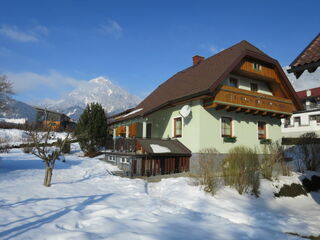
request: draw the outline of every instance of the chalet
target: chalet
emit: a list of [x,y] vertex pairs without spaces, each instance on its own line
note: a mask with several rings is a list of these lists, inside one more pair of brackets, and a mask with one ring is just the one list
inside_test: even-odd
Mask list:
[[[295,92],[278,62],[248,42],[243,41],[207,59],[198,55],[193,57],[193,65],[182,71],[177,73],[158,87],[135,108],[127,112],[109,118],[109,125],[113,130],[113,137],[116,142],[119,137],[126,139],[133,139],[137,142],[141,139],[159,140],[164,139],[177,141],[183,146],[191,151],[193,157],[184,156],[192,167],[196,163],[200,153],[206,148],[214,148],[222,154],[227,153],[230,148],[239,145],[245,145],[249,147],[259,147],[268,142],[279,140],[281,136],[281,118],[291,116],[293,112],[301,109],[301,104]],[[176,159],[173,167],[178,172],[185,170],[185,166],[180,168],[179,161],[174,152],[168,151],[161,161],[169,161],[169,159]],[[153,168],[157,169],[162,166],[153,156],[148,156],[144,162],[152,172],[157,172]],[[134,143],[134,147],[130,149],[133,154],[138,154],[139,145]],[[146,175],[146,165],[140,168],[141,175]],[[120,153],[116,150],[108,154],[109,158]],[[129,148],[122,148],[121,152],[126,152]],[[156,144],[165,147],[161,141]]]
[[51,126],[53,130],[64,130],[68,127],[72,128],[76,125],[75,124],[67,115],[44,108],[35,107],[36,111],[36,123],[41,124],[44,126]]
[[[295,112],[292,117],[283,120],[282,129],[283,135],[286,137],[298,137],[303,134],[307,132],[314,132],[320,135],[320,87],[307,89],[297,92],[298,97],[303,105],[303,110]],[[306,70],[314,75],[315,71],[320,65],[320,33],[311,42],[298,56],[290,65],[289,73],[294,73],[298,81],[303,72]],[[320,86],[320,76],[319,79],[314,79],[319,81],[319,86]]]

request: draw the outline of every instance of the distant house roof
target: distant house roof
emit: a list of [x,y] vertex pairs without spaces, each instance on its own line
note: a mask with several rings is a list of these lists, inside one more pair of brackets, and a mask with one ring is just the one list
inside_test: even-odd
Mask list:
[[310,72],[314,72],[320,65],[320,32],[311,42],[298,56],[290,65],[291,68],[287,71],[290,73],[290,72],[294,72],[295,75],[298,79],[304,71],[304,70],[308,70]]
[[54,114],[61,115],[69,119],[69,118],[66,114],[57,112],[52,110],[46,109],[47,108],[34,107],[37,111],[46,112],[53,113]]
[[115,119],[113,116],[109,117],[114,119],[109,122],[118,122],[137,117],[145,116],[166,106],[169,106],[174,103],[190,99],[199,96],[212,94],[222,81],[229,75],[232,70],[236,68],[244,57],[250,57],[276,66],[292,96],[295,105],[300,107],[300,101],[278,62],[245,40],[233,46],[220,52],[217,54],[199,62],[188,68],[177,73],[159,86],[137,106],[134,110],[141,110],[131,114],[127,114],[123,116],[117,116]]
[[154,155],[176,155],[187,156],[191,156],[191,151],[180,142],[181,141],[170,139],[137,139],[138,143],[140,144],[147,154]]
[[[320,95],[320,87],[316,88],[306,90],[298,91],[297,93],[298,97],[302,100],[308,97],[319,97]],[[310,91],[310,96],[307,96],[307,92]]]

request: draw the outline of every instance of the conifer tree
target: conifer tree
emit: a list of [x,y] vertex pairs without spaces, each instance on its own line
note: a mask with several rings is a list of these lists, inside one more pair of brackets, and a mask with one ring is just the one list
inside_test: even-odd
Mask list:
[[100,104],[96,103],[88,104],[80,117],[75,131],[75,135],[79,142],[81,149],[86,153],[93,153],[98,151],[101,147],[105,146],[106,142],[107,134],[107,122],[104,110]]

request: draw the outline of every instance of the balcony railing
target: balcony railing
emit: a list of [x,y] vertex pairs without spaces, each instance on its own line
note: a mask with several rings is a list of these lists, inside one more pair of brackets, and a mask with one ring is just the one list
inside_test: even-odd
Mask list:
[[258,112],[268,112],[287,115],[291,115],[295,108],[291,100],[283,98],[265,94],[250,91],[233,87],[227,86],[222,86],[218,92],[214,97],[210,98],[204,100],[204,107],[207,108],[215,107],[218,105],[223,105],[227,106],[232,107],[238,111],[246,109],[251,110]]

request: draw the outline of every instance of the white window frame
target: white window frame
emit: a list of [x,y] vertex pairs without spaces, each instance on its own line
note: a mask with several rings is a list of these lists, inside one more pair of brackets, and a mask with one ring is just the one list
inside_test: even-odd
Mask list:
[[261,139],[259,139],[259,127],[258,126],[259,122],[264,122],[265,124],[265,132],[266,130],[265,134],[266,138],[264,139],[269,139],[268,128],[268,123],[265,121],[257,121],[257,125],[256,123],[257,129],[256,127],[257,131],[257,138],[260,142]]
[[[183,137],[184,119],[182,116],[176,116],[172,118],[171,129],[171,134],[172,138],[177,139],[179,139]],[[175,137],[175,132],[174,132],[175,130],[174,125],[175,119],[178,119],[176,118],[181,118],[181,137]]]
[[231,134],[232,132],[231,137],[232,137],[236,136],[235,132],[234,121],[235,121],[233,117],[228,116],[224,115],[225,116],[221,116],[220,119],[220,127],[219,125],[220,131],[220,138],[222,139],[225,137],[223,136],[222,135],[222,118],[230,118],[231,120]]

